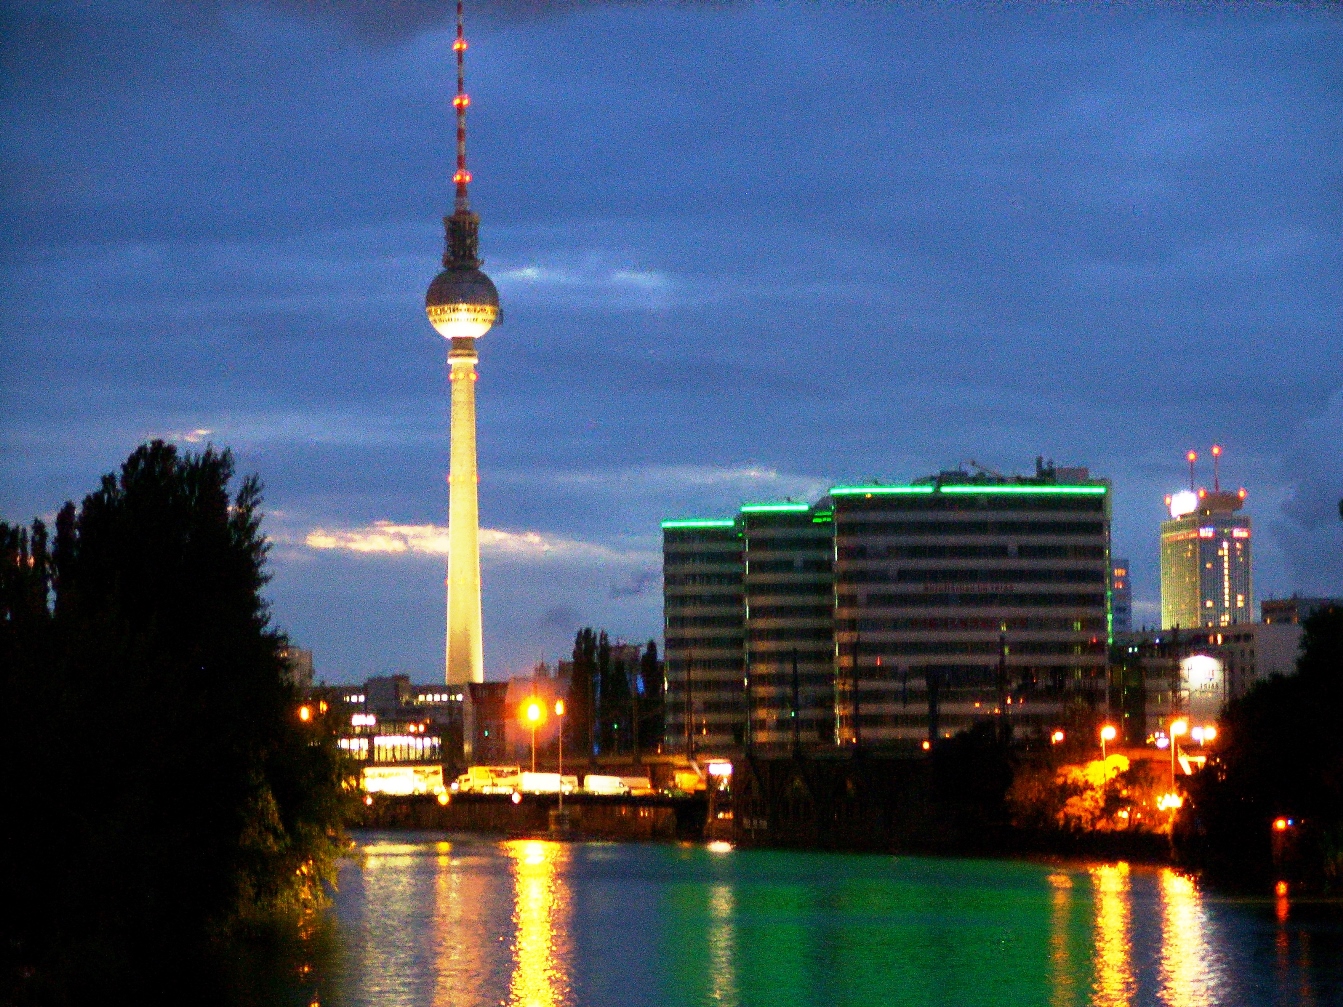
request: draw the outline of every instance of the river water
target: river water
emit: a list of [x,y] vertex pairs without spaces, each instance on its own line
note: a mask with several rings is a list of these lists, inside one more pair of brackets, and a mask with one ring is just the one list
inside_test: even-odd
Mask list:
[[429,833],[359,833],[360,857],[343,865],[334,910],[334,934],[312,1000],[328,1007],[427,1005],[558,1007],[721,1005],[1047,1005],[1170,1006],[1343,1004],[1343,921],[1336,907],[1280,900],[1234,900],[1213,895],[1179,872],[1117,863],[1069,864],[741,850],[718,846],[503,841]]

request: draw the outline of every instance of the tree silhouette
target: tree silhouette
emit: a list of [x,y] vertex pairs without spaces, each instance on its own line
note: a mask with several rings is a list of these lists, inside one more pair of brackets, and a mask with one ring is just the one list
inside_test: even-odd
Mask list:
[[329,736],[297,716],[298,697],[283,673],[284,636],[273,629],[260,591],[266,581],[260,481],[251,476],[230,496],[233,461],[228,451],[183,455],[158,440],[140,447],[80,505],[61,508],[51,549],[40,521],[28,533],[0,524],[0,645],[4,692],[11,704],[10,739],[29,769],[11,778],[3,887],[6,950],[19,997],[79,1001],[100,990],[134,991],[148,974],[164,983],[174,967],[187,970],[206,943],[280,914],[303,914],[322,902],[322,881],[332,879],[343,811],[340,762]]

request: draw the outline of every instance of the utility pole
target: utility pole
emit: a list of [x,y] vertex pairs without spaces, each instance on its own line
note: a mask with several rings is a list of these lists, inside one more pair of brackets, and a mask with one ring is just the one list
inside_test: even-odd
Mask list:
[[687,658],[685,678],[685,715],[686,745],[687,759],[693,761],[694,753],[693,730],[692,674],[693,652]]
[[792,721],[793,748],[795,755],[800,753],[800,691],[799,668],[799,650],[794,646],[792,653]]
[[860,687],[861,680],[859,667],[860,653],[860,632],[855,623],[854,655],[852,677],[852,690],[853,742],[856,748],[861,745],[861,712]]

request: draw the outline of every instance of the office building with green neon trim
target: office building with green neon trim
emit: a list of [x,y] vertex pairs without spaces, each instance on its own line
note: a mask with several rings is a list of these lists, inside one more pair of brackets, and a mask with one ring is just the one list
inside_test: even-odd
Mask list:
[[669,743],[682,749],[688,708],[698,753],[729,752],[749,742],[762,747],[872,745],[913,747],[987,722],[1019,736],[1044,733],[1059,725],[1067,705],[1104,705],[1110,622],[1110,496],[1108,484],[1083,470],[1039,466],[1033,478],[947,472],[905,485],[871,484],[835,486],[819,503],[746,504],[732,519],[664,522]]
[[667,744],[678,751],[719,752],[742,745],[745,730],[743,671],[744,608],[743,593],[744,572],[743,537],[736,519],[704,520],[665,520],[662,525],[664,548],[664,653]]

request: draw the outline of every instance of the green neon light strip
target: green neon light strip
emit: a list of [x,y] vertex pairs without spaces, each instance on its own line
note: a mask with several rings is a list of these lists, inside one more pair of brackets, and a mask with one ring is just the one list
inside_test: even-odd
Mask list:
[[883,485],[879,486],[840,486],[831,488],[830,493],[835,496],[897,495],[918,494],[930,494],[934,491],[932,485],[904,486],[894,486]]
[[941,487],[941,493],[970,495],[985,494],[1048,495],[1103,495],[1108,491],[1106,486],[1083,486],[1073,485],[1051,486],[1027,485],[996,485],[951,485]]
[[764,503],[760,504],[744,504],[740,509],[742,513],[802,513],[810,511],[811,505],[804,503]]
[[735,527],[736,522],[731,519],[680,519],[676,520],[665,520],[661,522],[661,528],[665,530],[686,529],[701,529],[716,528],[727,529]]

